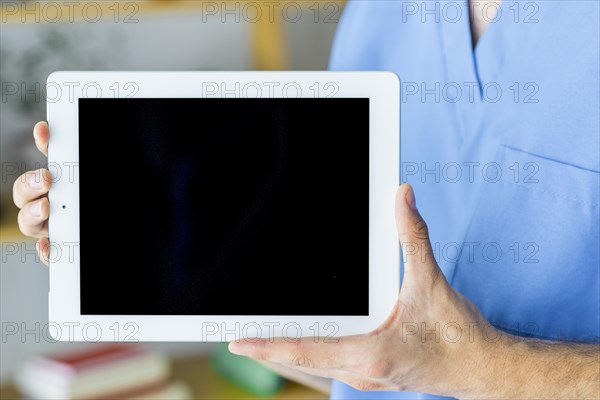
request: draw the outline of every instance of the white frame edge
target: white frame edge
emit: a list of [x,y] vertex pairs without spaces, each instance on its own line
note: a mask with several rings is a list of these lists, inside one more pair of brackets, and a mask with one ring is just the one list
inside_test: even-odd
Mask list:
[[[389,315],[397,299],[400,283],[399,247],[394,221],[394,196],[399,183],[400,107],[398,76],[390,72],[314,72],[55,72],[47,78],[47,117],[51,133],[49,148],[49,168],[55,181],[49,195],[51,252],[48,333],[55,340],[68,341],[228,341],[248,337],[263,337],[284,336],[289,338],[318,336],[325,337],[365,333],[379,326]],[[78,113],[78,98],[83,97],[286,97],[303,97],[370,97],[369,292],[369,316],[135,316],[80,315],[79,252]]]

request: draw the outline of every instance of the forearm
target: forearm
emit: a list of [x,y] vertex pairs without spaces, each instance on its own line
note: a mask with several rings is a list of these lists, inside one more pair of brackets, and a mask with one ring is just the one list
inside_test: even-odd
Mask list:
[[600,345],[576,343],[521,338],[503,333],[500,340],[490,345],[490,351],[483,355],[488,360],[482,360],[480,366],[487,365],[487,368],[479,368],[470,384],[459,393],[462,398],[540,399],[600,399]]

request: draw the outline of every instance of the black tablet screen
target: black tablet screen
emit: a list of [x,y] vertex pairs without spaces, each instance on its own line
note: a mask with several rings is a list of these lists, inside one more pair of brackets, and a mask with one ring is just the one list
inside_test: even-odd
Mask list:
[[369,100],[365,98],[271,99],[138,99],[79,99],[81,314],[148,315],[368,315],[369,229]]

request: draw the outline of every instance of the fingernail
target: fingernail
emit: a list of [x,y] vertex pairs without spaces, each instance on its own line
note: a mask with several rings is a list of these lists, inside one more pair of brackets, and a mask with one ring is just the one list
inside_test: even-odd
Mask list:
[[234,354],[245,356],[249,355],[254,347],[254,345],[250,343],[240,342],[230,342],[228,346],[229,351]]
[[42,189],[43,187],[43,179],[42,175],[40,171],[39,171],[34,174],[31,175],[28,180],[28,185],[33,189]]
[[408,191],[405,198],[408,205],[412,210],[416,210],[416,201],[412,187],[408,190]]
[[31,216],[36,217],[37,217],[41,216],[42,208],[42,201],[40,200],[38,200],[29,205],[29,212]]

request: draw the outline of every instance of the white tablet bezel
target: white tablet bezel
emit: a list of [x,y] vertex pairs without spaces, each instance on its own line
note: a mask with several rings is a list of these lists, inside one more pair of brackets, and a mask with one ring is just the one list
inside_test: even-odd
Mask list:
[[[46,89],[47,117],[51,134],[49,148],[49,168],[53,177],[53,185],[49,195],[50,203],[49,235],[51,240],[48,335],[56,340],[67,341],[228,341],[242,338],[282,336],[291,338],[316,336],[327,337],[366,333],[381,324],[390,313],[397,299],[399,288],[399,246],[394,221],[394,197],[399,181],[399,78],[391,72],[349,72],[55,72],[49,76]],[[79,254],[78,99],[84,97],[186,98],[201,97],[366,97],[370,99],[369,266],[369,316],[204,316],[80,315]],[[95,243],[88,247],[95,257],[103,257],[110,263],[111,244],[108,237],[106,243]],[[105,153],[107,162],[111,162],[110,149],[111,137],[109,131],[97,150]],[[104,202],[119,201],[119,197],[98,193]],[[100,183],[110,189],[110,182]],[[305,293],[310,297],[319,294]]]

